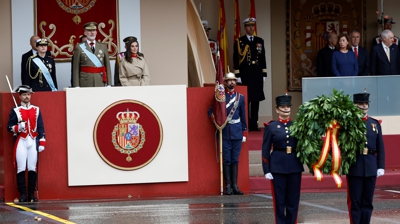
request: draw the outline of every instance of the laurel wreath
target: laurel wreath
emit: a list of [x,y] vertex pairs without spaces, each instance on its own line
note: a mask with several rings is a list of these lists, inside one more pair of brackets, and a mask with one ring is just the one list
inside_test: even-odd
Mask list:
[[[347,175],[350,167],[356,160],[356,154],[361,152],[365,146],[366,138],[366,125],[362,120],[363,112],[354,104],[349,95],[344,95],[342,91],[333,90],[333,94],[329,97],[324,95],[316,97],[300,106],[299,111],[294,122],[290,127],[291,135],[298,138],[297,151],[297,156],[301,162],[309,167],[311,173],[313,174],[313,165],[318,162],[323,144],[322,136],[324,136],[332,120],[336,120],[340,125],[338,136],[338,144],[340,149],[342,161],[338,175]],[[332,158],[330,153],[322,170],[323,174],[330,174],[332,163]]]

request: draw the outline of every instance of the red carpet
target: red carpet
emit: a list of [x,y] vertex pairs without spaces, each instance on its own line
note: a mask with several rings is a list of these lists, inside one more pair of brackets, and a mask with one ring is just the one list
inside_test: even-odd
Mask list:
[[260,150],[262,149],[262,145],[264,130],[264,128],[261,128],[261,131],[254,131],[248,132],[248,144],[249,150]]

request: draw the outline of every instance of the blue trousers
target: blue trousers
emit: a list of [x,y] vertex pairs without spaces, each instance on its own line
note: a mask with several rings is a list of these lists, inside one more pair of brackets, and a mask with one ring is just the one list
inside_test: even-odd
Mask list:
[[350,221],[353,224],[359,224],[370,223],[373,207],[372,202],[375,188],[376,180],[376,176],[371,177],[367,177],[347,176],[347,199]]
[[241,150],[242,140],[225,140],[223,139],[223,160],[224,165],[238,164],[238,160]]

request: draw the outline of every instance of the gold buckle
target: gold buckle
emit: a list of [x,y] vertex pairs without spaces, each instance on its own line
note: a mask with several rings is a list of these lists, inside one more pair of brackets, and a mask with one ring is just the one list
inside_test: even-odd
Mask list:
[[288,154],[292,153],[292,147],[291,146],[287,146],[286,149],[286,153]]
[[255,64],[257,62],[253,61],[252,60],[252,64]]
[[368,148],[364,148],[363,153],[365,155],[369,154],[368,153]]

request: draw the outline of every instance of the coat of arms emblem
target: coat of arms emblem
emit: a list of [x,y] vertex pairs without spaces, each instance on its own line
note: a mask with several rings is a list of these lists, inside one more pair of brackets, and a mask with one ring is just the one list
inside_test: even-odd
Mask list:
[[136,153],[143,148],[145,141],[145,131],[143,127],[137,122],[140,117],[139,113],[135,111],[131,111],[130,112],[128,108],[126,111],[116,113],[116,118],[120,123],[114,126],[112,133],[112,141],[114,146],[116,150],[124,154],[128,154],[126,159],[128,162],[132,161],[131,154]]

